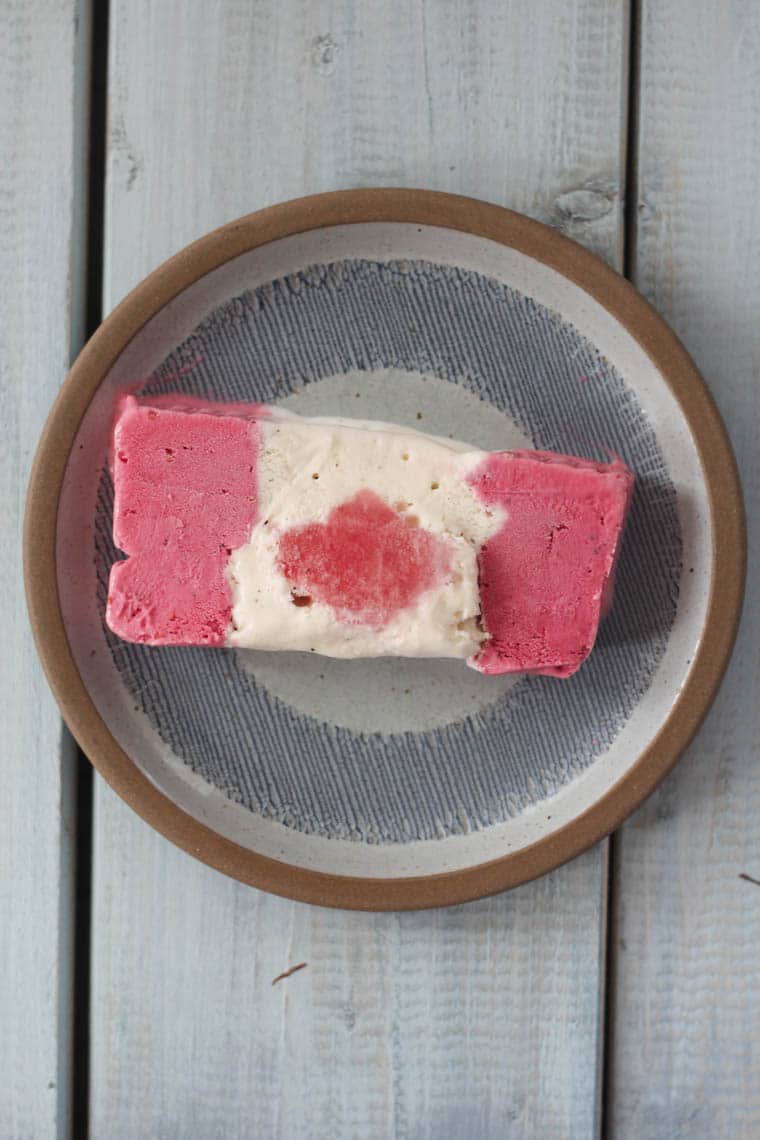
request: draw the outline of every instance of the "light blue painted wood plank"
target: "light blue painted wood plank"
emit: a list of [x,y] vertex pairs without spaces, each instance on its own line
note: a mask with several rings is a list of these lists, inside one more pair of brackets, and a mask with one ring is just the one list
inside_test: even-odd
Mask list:
[[635,281],[680,334],[702,370],[726,420],[739,460],[747,505],[750,545],[748,590],[737,650],[722,690],[701,734],[669,779],[621,832],[617,878],[614,1063],[610,1121],[616,1139],[752,1140],[760,1135],[760,971],[760,887],[738,876],[744,872],[760,880],[760,589],[755,569],[760,553],[760,464],[757,439],[760,420],[760,234],[756,191],[760,181],[760,7],[751,0],[646,0],[643,7],[638,228]]
[[[140,822],[98,781],[96,797],[92,1031],[92,1132],[105,1140],[141,1135],[181,1137],[473,1137],[594,1136],[597,1130],[607,851],[604,845],[549,878],[503,897],[454,910],[398,916],[333,913],[282,901],[233,884],[174,849]],[[115,0],[112,8],[106,290],[108,308],[160,260],[208,229],[259,206],[300,194],[350,185],[405,184],[460,191],[507,204],[560,225],[616,263],[619,257],[626,10],[605,0],[555,0],[539,5],[491,0],[382,4],[230,0],[223,4]],[[273,988],[272,978],[300,960],[309,966]],[[577,210],[577,191],[593,195],[599,210]]]
[[[97,801],[92,1136],[113,1139],[140,1136],[181,1138],[282,1137],[412,1137],[416,1140],[594,1135],[599,1014],[600,900],[604,893],[605,862],[599,849],[540,882],[498,898],[444,911],[377,915],[327,911],[283,900],[236,885],[167,845],[101,787]],[[307,967],[273,986],[279,973],[303,961]]]
[[89,61],[86,5],[75,0],[33,0],[27,3],[0,3],[0,395],[0,595],[3,599],[4,626],[0,670],[0,705],[3,711],[3,786],[0,808],[0,1136],[12,1138],[67,1136],[70,1110],[70,1018],[72,943],[72,812],[75,769],[73,751],[37,662],[28,623],[21,574],[21,524],[29,469],[39,432],[72,353],[81,343],[83,300],[82,264],[85,98]]

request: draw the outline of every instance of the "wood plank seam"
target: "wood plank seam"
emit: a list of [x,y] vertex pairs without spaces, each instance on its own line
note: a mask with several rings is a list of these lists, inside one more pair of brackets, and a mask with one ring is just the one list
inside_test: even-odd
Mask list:
[[[621,273],[630,280],[635,268],[635,258],[638,209],[638,169],[640,60],[641,52],[640,0],[627,0],[627,70],[625,87],[627,95],[625,137],[623,227],[623,243]],[[612,1140],[613,1134],[612,1115],[610,1109],[614,1086],[615,984],[616,954],[615,890],[617,863],[620,857],[618,846],[618,833],[613,833],[608,842],[607,893],[604,962],[604,990],[603,1027],[601,1045],[601,1082],[599,1132],[601,1140]]]

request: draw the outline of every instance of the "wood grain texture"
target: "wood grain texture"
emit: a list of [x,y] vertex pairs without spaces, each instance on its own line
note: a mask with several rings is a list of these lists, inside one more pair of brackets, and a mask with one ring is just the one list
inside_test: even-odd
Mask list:
[[[134,818],[102,787],[98,798],[92,1136],[112,1138],[143,1136],[175,1138],[285,1137],[410,1137],[416,1140],[593,1135],[594,1131],[603,862],[597,850],[550,877],[499,898],[448,910],[377,915],[321,910],[241,887],[192,861]],[[307,966],[273,986],[279,974],[304,961]]]
[[[491,901],[438,913],[369,915],[328,912],[278,900],[231,883],[174,849],[142,824],[98,780],[95,829],[91,1123],[93,1137],[404,1137],[590,1137],[597,1133],[607,849],[601,847],[547,879]],[[114,0],[112,7],[105,291],[108,308],[164,257],[213,226],[276,200],[344,185],[401,184],[460,191],[507,204],[559,225],[615,262],[619,259],[626,6],[602,0],[556,0],[538,5],[492,0],[393,4],[230,0],[222,4]],[[304,960],[309,966],[272,987],[273,978]]]
[[739,460],[746,499],[750,540],[748,594],[736,653],[722,690],[699,738],[663,787],[622,830],[616,879],[614,1060],[610,1120],[616,1139],[750,1140],[760,1135],[760,974],[760,888],[739,875],[760,879],[760,589],[755,569],[760,553],[760,467],[757,438],[760,415],[760,341],[757,330],[760,301],[760,229],[757,218],[757,187],[760,182],[760,7],[750,0],[714,4],[709,0],[646,0],[643,8],[638,229],[635,268],[637,284],[678,331],[703,372],[727,422]]
[[4,610],[3,646],[0,655],[0,705],[3,711],[3,785],[0,812],[0,1135],[11,1138],[66,1136],[69,1123],[72,873],[73,751],[37,661],[26,612],[21,573],[21,524],[30,463],[45,416],[82,333],[83,285],[81,270],[85,104],[88,34],[83,5],[73,0],[36,0],[26,3],[0,2],[0,396],[0,589]]
[[301,194],[354,186],[407,184],[473,195],[507,205],[555,225],[617,264],[620,256],[626,35],[626,5],[605,0],[549,0],[534,13],[520,0],[426,0],[400,0],[392,6],[335,0],[307,4],[293,0],[229,0],[216,4],[112,0],[105,307],[109,309],[154,266],[205,231],[254,209]]

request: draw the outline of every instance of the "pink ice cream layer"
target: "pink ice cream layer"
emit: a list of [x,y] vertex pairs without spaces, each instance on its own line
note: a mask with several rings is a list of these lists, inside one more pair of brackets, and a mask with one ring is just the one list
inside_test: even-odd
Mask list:
[[499,531],[480,549],[478,566],[482,627],[491,637],[471,663],[485,674],[527,672],[566,677],[575,672],[592,650],[600,621],[611,604],[615,570],[634,481],[631,473],[621,460],[606,465],[541,451],[491,453],[469,479],[483,501],[504,508],[507,518]]
[[114,485],[114,542],[129,558],[112,566],[106,617],[112,631],[126,640],[154,645],[224,645],[231,618],[231,596],[224,572],[232,550],[246,542],[257,517],[257,466],[260,430],[255,420],[260,408],[220,409],[178,397],[143,403],[128,395],[119,402],[113,434],[111,462]]

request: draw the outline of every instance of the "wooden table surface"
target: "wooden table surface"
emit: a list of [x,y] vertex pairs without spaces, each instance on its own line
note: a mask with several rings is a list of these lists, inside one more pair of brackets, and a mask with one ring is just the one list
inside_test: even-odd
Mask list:
[[[742,0],[109,0],[0,0],[0,578],[6,623],[0,673],[5,738],[0,805],[0,1138],[306,1138],[719,1140],[758,1140],[760,1129],[760,776],[760,590],[756,570],[760,500],[760,2]],[[175,849],[141,822],[77,759],[37,665],[26,618],[20,569],[20,526],[30,461],[50,401],[87,333],[147,271],[193,238],[242,213],[301,193],[363,185],[408,185],[462,192],[514,207],[558,227],[626,273],[680,334],[705,375],[730,429],[742,472],[750,526],[750,571],[743,627],[727,680],[700,736],[663,786],[612,839],[542,880],[488,901],[436,912],[373,915],[331,912],[277,899],[231,882]],[[304,960],[309,966],[272,987],[276,974]]]

